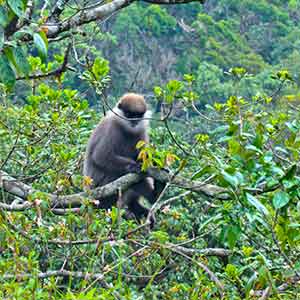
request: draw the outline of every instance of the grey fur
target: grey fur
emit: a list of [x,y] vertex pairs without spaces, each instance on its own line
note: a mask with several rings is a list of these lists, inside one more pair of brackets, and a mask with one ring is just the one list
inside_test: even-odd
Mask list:
[[[124,119],[123,111],[116,106],[113,111],[108,114],[98,125],[94,130],[88,142],[84,163],[83,175],[93,178],[93,187],[102,186],[128,173],[140,171],[140,166],[137,162],[139,151],[135,148],[139,140],[149,141],[147,130],[148,126],[148,121],[144,119],[134,122]],[[134,185],[130,189],[122,195],[122,205],[128,205],[129,210],[133,212],[138,218],[147,215],[148,209],[142,206],[138,201],[141,195],[148,199],[152,203],[156,200],[158,192],[155,190],[152,178],[147,178]],[[106,201],[101,206],[106,208],[111,206],[117,202],[116,196]],[[147,111],[143,117],[148,119],[152,112]]]

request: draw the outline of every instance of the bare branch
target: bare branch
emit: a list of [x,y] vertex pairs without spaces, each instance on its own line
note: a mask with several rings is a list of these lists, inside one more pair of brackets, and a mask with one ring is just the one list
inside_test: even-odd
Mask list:
[[183,247],[178,245],[169,243],[168,246],[175,248],[181,252],[186,254],[189,255],[193,255],[198,254],[206,256],[210,256],[227,257],[231,255],[233,253],[230,250],[222,248],[206,248],[200,249]]
[[65,5],[70,1],[68,0],[58,0],[52,9],[49,17],[48,20],[52,22],[53,21],[57,22],[59,19],[60,14],[63,12]]
[[170,246],[166,246],[166,248],[171,250],[172,251],[191,261],[202,269],[203,269],[204,272],[207,273],[211,280],[215,283],[219,290],[220,296],[223,297],[224,287],[223,283],[219,280],[217,276],[203,263],[197,260],[197,261],[180,250],[178,248]]
[[47,36],[50,37],[56,37],[59,33],[64,32],[87,23],[98,20],[102,20],[108,16],[121,9],[131,4],[133,2],[129,0],[115,0],[106,4],[83,10],[78,13],[69,19],[65,21],[60,24],[56,23],[47,23],[43,26],[48,29]]
[[267,289],[261,290],[251,290],[249,295],[252,297],[262,297],[259,299],[265,299],[263,298],[268,292],[268,297],[271,293],[271,295],[275,293],[282,293],[293,286],[299,286],[300,282],[298,277],[290,277],[292,278],[287,278],[287,280],[288,282],[282,284],[274,289],[270,289],[270,287],[265,288]]
[[[101,273],[92,273],[78,272],[63,270],[52,270],[54,271],[49,271],[42,273],[38,273],[37,276],[40,279],[48,278],[53,276],[58,277],[70,277],[77,278],[92,279],[96,279],[101,281],[104,277],[105,276]],[[14,274],[1,275],[5,279],[12,279],[16,278],[20,280],[25,280],[31,278],[32,278],[33,274],[29,273],[24,273],[20,274],[12,275]]]
[[[91,190],[75,194],[64,196],[55,195],[55,194],[44,193],[44,195],[49,201],[49,205],[51,208],[64,207],[74,207],[79,206],[87,202],[86,200],[90,199],[92,203],[95,203],[95,199],[104,199],[113,195],[116,195],[120,189],[123,191],[128,189],[131,185],[136,183],[140,181],[145,175],[139,174],[128,174],[128,175],[121,177],[115,181],[104,186]],[[10,176],[6,173],[0,170],[0,188],[2,188],[7,192],[28,201],[30,195],[40,191],[34,189],[30,186],[23,183]],[[0,208],[11,211],[18,210],[16,211],[23,210],[33,207],[34,205],[32,202],[26,201],[21,204],[9,204],[1,203]]]
[[[169,183],[176,186],[198,193],[207,198],[215,197],[221,200],[225,200],[229,199],[226,189],[213,185],[197,181],[190,181],[178,176],[175,177],[171,174],[163,170],[159,170],[155,168],[150,168],[147,173],[135,174],[128,174],[104,186],[91,190],[75,194],[62,196],[48,193],[44,193],[44,196],[48,199],[50,208],[71,207],[77,207],[83,205],[88,199],[95,205],[95,199],[100,200],[100,208],[101,206],[101,201],[104,201],[108,197],[115,195],[117,195],[119,190],[126,191],[129,187],[138,182],[146,176],[149,176],[161,182]],[[0,188],[4,189],[7,192],[28,201],[30,195],[40,191],[34,189],[30,186],[23,183],[10,176],[5,171],[0,171]],[[32,202],[26,201],[21,204],[9,204],[1,203],[0,206],[3,210],[18,211],[34,207]]]
[[162,5],[166,5],[183,4],[193,2],[200,2],[202,4],[207,0],[142,0],[145,2],[161,5],[164,4]]
[[[47,28],[47,36],[50,38],[56,37],[61,33],[93,21],[100,21],[106,18],[114,13],[119,10],[128,6],[136,0],[114,0],[110,2],[102,5],[102,2],[98,5],[86,8],[81,10],[76,14],[72,17],[61,23],[46,22],[43,26]],[[167,4],[182,4],[192,2],[197,2],[204,3],[205,0],[143,0],[146,2],[164,5]],[[56,15],[61,13],[60,9],[57,8],[55,13],[54,11],[51,16],[50,21],[52,21]],[[67,2],[66,1],[58,1],[61,2]]]
[[197,181],[192,181],[184,178],[180,176],[176,176],[174,179],[172,174],[165,171],[154,168],[147,169],[147,174],[157,180],[161,182],[168,182],[172,181],[171,184],[182,188],[188,190],[201,194],[203,196],[211,198],[211,197],[220,199],[221,200],[225,200],[229,199],[228,192],[227,190],[223,188],[218,186]]

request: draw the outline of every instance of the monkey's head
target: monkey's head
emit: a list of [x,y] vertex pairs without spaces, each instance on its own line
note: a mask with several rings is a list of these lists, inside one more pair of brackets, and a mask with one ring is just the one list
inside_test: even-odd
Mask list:
[[116,111],[119,115],[126,119],[122,119],[122,123],[129,127],[133,130],[137,130],[137,131],[146,129],[147,124],[147,120],[144,119],[151,117],[151,112],[147,110],[147,105],[143,96],[139,94],[131,93],[127,93],[121,97],[119,101],[116,106]]

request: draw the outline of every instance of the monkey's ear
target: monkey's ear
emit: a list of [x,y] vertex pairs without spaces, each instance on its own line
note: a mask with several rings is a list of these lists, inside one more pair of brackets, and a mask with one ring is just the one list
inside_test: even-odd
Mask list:
[[122,110],[122,104],[123,103],[119,102],[117,107]]

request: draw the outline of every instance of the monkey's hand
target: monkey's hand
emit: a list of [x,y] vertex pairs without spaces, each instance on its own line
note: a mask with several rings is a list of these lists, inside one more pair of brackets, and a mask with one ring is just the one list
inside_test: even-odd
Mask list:
[[141,173],[141,164],[138,163],[134,161],[131,162],[131,163],[126,166],[126,172],[129,173]]

